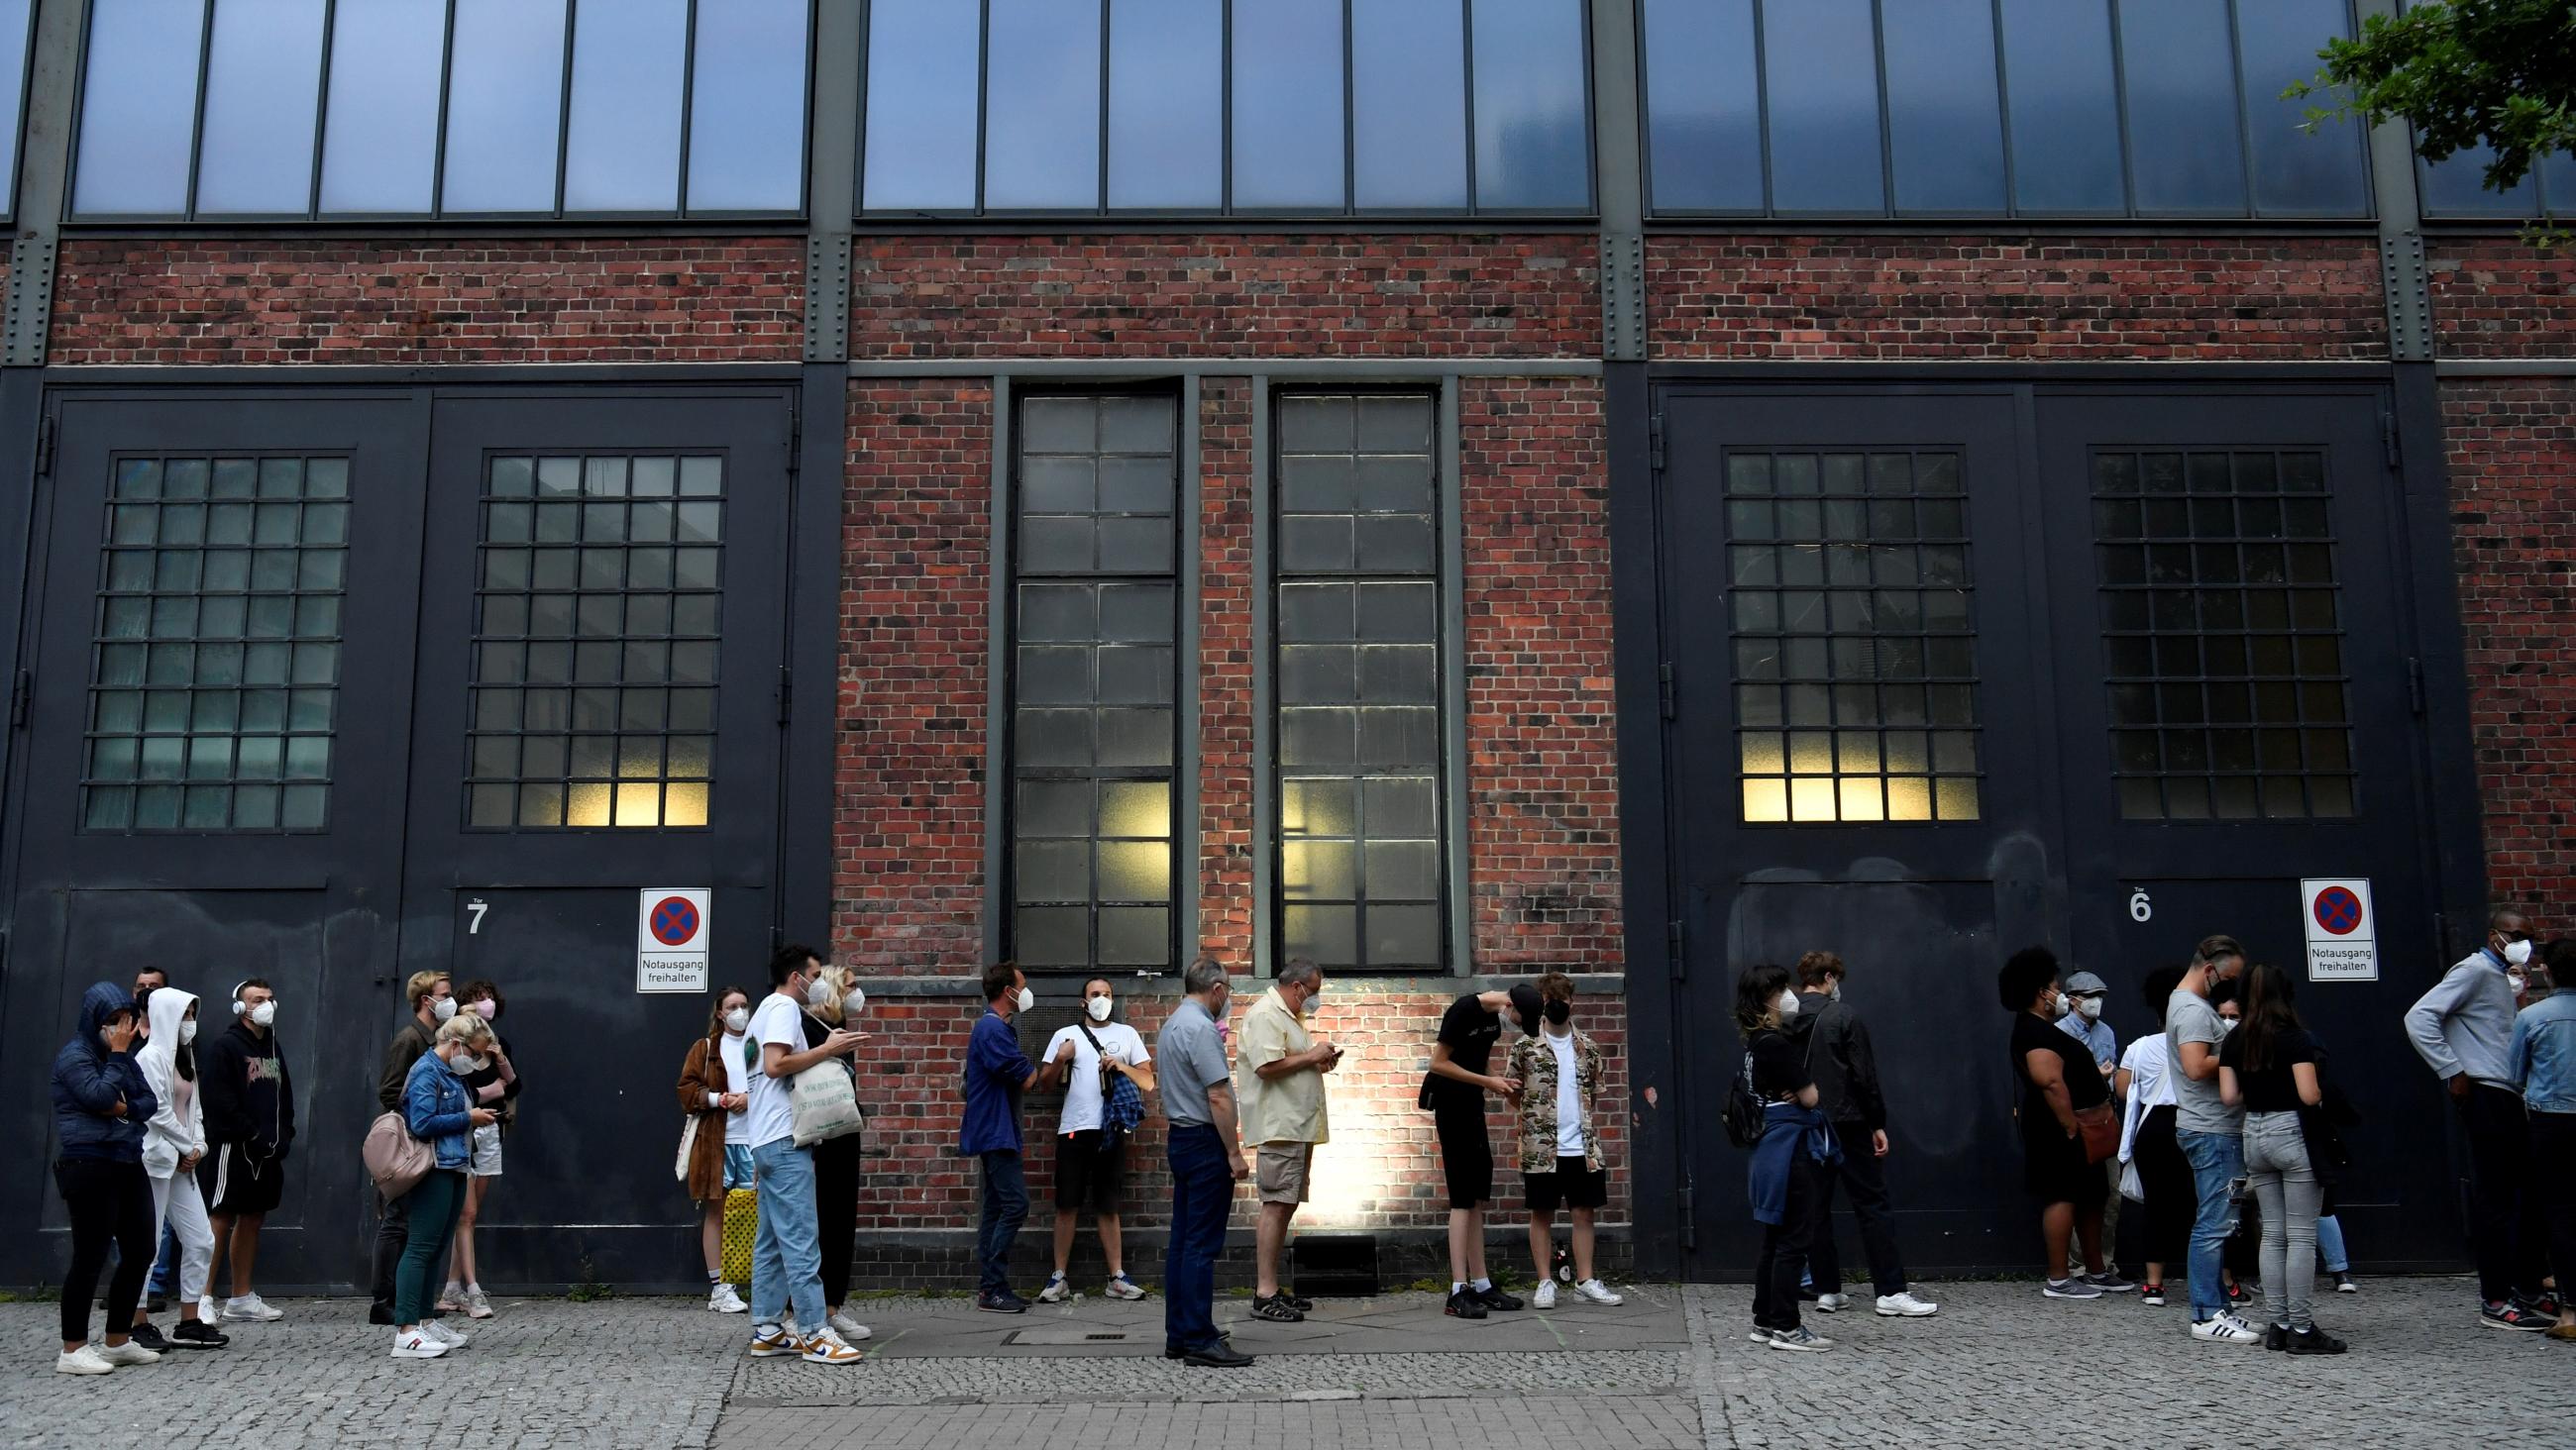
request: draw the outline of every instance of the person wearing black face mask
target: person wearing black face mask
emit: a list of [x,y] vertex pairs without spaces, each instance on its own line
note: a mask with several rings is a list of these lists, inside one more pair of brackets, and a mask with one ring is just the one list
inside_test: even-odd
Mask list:
[[1593,1262],[1595,1214],[1607,1201],[1604,1157],[1592,1105],[1601,1092],[1605,1056],[1590,1037],[1571,1025],[1574,981],[1562,972],[1550,972],[1540,979],[1542,1030],[1514,1044],[1507,1071],[1520,1096],[1518,1157],[1527,1196],[1537,1308],[1554,1308],[1557,1284],[1551,1269],[1553,1220],[1560,1204],[1570,1211],[1575,1293],[1593,1304],[1617,1307],[1623,1299],[1597,1280]]
[[1883,1164],[1890,1151],[1886,1108],[1869,1033],[1856,1011],[1841,999],[1847,965],[1831,951],[1805,953],[1794,969],[1799,983],[1799,1012],[1783,1027],[1802,1054],[1820,1092],[1820,1102],[1842,1151],[1839,1163],[1818,1165],[1809,1266],[1819,1312],[1838,1313],[1850,1307],[1832,1229],[1832,1204],[1837,1187],[1848,1189],[1873,1282],[1875,1312],[1883,1317],[1926,1317],[1938,1312],[1939,1305],[1911,1294],[1896,1239],[1893,1209],[1885,1187]]
[[1462,995],[1444,1013],[1417,1105],[1432,1112],[1449,1198],[1448,1242],[1453,1284],[1444,1311],[1448,1316],[1480,1321],[1490,1312],[1522,1309],[1522,1301],[1493,1285],[1485,1263],[1485,1211],[1492,1197],[1493,1163],[1486,1119],[1485,1093],[1514,1098],[1512,1084],[1489,1071],[1491,1053],[1502,1032],[1501,1012],[1508,1007],[1525,1036],[1537,1033],[1544,1005],[1536,988],[1523,983],[1506,991],[1494,990]]

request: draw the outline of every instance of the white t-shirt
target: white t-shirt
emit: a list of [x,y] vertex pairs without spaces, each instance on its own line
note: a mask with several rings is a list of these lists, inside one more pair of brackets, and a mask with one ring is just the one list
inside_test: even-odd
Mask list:
[[[748,1094],[750,1078],[745,1058],[746,1036],[728,1032],[723,1035],[719,1049],[723,1057],[729,1093]],[[728,1112],[725,1125],[725,1143],[750,1146],[748,1107],[742,1111]]]
[[[772,1078],[765,1070],[745,1064],[749,1095],[745,1139],[754,1148],[793,1136],[792,1078]],[[773,993],[762,1002],[749,1026],[747,1051],[756,1061],[765,1056],[765,1045],[775,1043],[785,1046],[791,1054],[806,1051],[802,1008],[785,994]]]
[[2168,1069],[2170,1046],[2161,1035],[2148,1035],[2133,1040],[2122,1056],[2119,1067],[2131,1073],[2130,1097],[2139,1103],[2141,1111],[2177,1104]]
[[[1096,1130],[1102,1126],[1104,1102],[1099,1065],[1101,1052],[1095,1052],[1079,1026],[1068,1026],[1058,1030],[1045,1046],[1042,1062],[1052,1062],[1068,1040],[1074,1045],[1075,1057],[1069,1072],[1058,1132],[1067,1135],[1080,1131]],[[1090,1026],[1102,1049],[1114,1060],[1136,1067],[1151,1060],[1142,1038],[1131,1026],[1115,1022]]]
[[1574,1035],[1570,1029],[1562,1036],[1543,1031],[1541,1036],[1556,1059],[1556,1095],[1557,1153],[1560,1158],[1585,1157],[1586,1108],[1578,1084]]

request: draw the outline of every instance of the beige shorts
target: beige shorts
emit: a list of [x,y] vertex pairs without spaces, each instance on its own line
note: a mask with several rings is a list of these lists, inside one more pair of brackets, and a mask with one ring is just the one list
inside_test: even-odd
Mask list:
[[1309,1200],[1313,1144],[1283,1142],[1263,1144],[1258,1149],[1255,1175],[1258,1199],[1261,1203],[1300,1204]]

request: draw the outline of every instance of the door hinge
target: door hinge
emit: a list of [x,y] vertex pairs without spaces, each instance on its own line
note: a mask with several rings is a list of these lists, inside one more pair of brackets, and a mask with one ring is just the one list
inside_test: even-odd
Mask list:
[[1685,976],[1685,934],[1684,923],[1677,918],[1667,922],[1668,965],[1670,976],[1677,980]]
[[1650,470],[1659,475],[1666,468],[1665,417],[1663,413],[1657,412],[1649,418]]
[[1677,691],[1675,669],[1671,662],[1663,662],[1658,669],[1658,694],[1661,719],[1669,721],[1677,718]]
[[1695,1250],[1695,1197],[1693,1185],[1686,1177],[1677,1190],[1680,1243],[1685,1250]]
[[780,666],[778,672],[778,678],[776,690],[777,702],[776,723],[785,724],[789,722],[792,710],[793,694],[792,667]]
[[40,419],[35,473],[37,477],[50,479],[54,461],[57,427],[55,418],[49,414]]
[[2383,411],[2380,416],[2383,439],[2384,459],[2387,466],[2393,470],[2399,467],[2401,459],[2399,445],[2398,425],[2393,411]]
[[32,671],[21,669],[16,672],[12,688],[10,706],[10,726],[13,730],[23,728],[26,724],[31,706],[33,689]]
[[2413,713],[2419,716],[2425,714],[2426,706],[2422,667],[2419,659],[2410,657],[2407,661],[2407,674],[2410,706]]

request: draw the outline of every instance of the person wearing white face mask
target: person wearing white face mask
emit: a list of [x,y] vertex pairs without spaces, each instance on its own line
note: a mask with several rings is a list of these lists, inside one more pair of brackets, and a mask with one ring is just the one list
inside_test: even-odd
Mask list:
[[[844,1312],[855,1253],[863,1132],[855,1131],[812,1144],[819,1265],[829,1325],[848,1342],[869,1339],[872,1330]],[[804,1024],[807,1048],[819,1047],[835,1030],[846,1029],[863,1043],[867,1036],[856,1027],[866,999],[849,968],[829,964],[807,988]]]
[[159,1027],[136,1053],[136,1062],[158,1104],[148,1123],[143,1153],[144,1168],[150,1177],[156,1221],[174,1232],[181,1321],[165,1341],[138,1306],[131,1336],[148,1349],[223,1347],[229,1340],[201,1319],[201,1299],[214,1241],[193,1171],[207,1153],[196,1049],[198,998],[163,986],[145,996],[147,1017]]
[[[252,977],[235,986],[232,997],[233,1023],[201,1046],[197,1056],[208,1151],[195,1167],[199,1191],[210,1221],[215,1254],[205,1290],[211,1296],[217,1273],[229,1271],[230,1297],[221,1304],[220,1318],[227,1322],[268,1322],[282,1317],[282,1312],[266,1304],[252,1288],[259,1240],[265,1217],[282,1202],[284,1170],[296,1133],[295,1095],[275,1024],[280,1007],[267,981]],[[200,1319],[218,1318],[212,1298],[200,1303]]]
[[1088,1207],[1094,1216],[1110,1276],[1102,1292],[1113,1299],[1138,1300],[1146,1294],[1125,1273],[1121,1219],[1126,1171],[1127,1133],[1108,1119],[1112,1074],[1133,1081],[1140,1095],[1154,1091],[1155,1082],[1146,1045],[1133,1027],[1113,1020],[1114,987],[1106,978],[1092,978],[1084,983],[1084,1018],[1059,1030],[1046,1046],[1039,1084],[1041,1090],[1063,1089],[1065,1096],[1056,1132],[1056,1200],[1053,1237],[1054,1272],[1038,1296],[1040,1303],[1061,1303],[1073,1293],[1067,1271],[1081,1211]]
[[[2112,1084],[2114,1111],[2120,1110],[2117,1077],[2120,1055],[2116,1032],[2102,1019],[2109,990],[2101,978],[2088,971],[2077,971],[2065,978],[2063,998],[2064,1014],[2058,1020],[2058,1028],[2087,1046],[2104,1080]],[[2118,1190],[2121,1164],[2115,1155],[2102,1163],[2110,1187],[2104,1201],[2102,1240],[2107,1247],[2115,1244],[2122,1197]]]
[[740,1314],[749,1310],[733,1284],[723,1279],[723,1232],[727,1193],[755,1185],[747,1113],[749,1086],[746,1045],[750,1015],[748,994],[736,986],[719,989],[705,1032],[691,1045],[676,1085],[681,1111],[693,1121],[684,1173],[688,1193],[701,1208],[701,1242],[704,1265],[710,1285],[709,1311]]
[[[747,1110],[759,1201],[751,1293],[752,1357],[799,1355],[808,1362],[844,1366],[858,1363],[864,1355],[830,1326],[821,1282],[813,1150],[796,1144],[793,1087],[795,1075],[855,1051],[863,1035],[840,1028],[829,1032],[821,1044],[809,1047],[803,1019],[814,983],[823,979],[825,964],[812,948],[792,942],[774,952],[768,971],[773,990],[751,1018],[743,1050],[751,1085]],[[792,1302],[798,1333],[789,1335],[782,1320]]]
[[1837,1163],[1842,1155],[1803,1053],[1783,1027],[1799,1010],[1788,969],[1767,964],[1747,967],[1737,981],[1733,1015],[1747,1046],[1745,1084],[1763,1110],[1763,1132],[1752,1148],[1747,1171],[1747,1193],[1754,1220],[1764,1228],[1754,1276],[1752,1341],[1776,1350],[1819,1353],[1834,1345],[1800,1323],[1798,1286],[1812,1242],[1820,1167]]
[[2470,1149],[2470,1224],[2480,1286],[2480,1323],[2493,1328],[2547,1330],[2557,1317],[2541,1282],[2548,1271],[2545,1248],[2524,1210],[2529,1158],[2527,1113],[2511,1058],[2516,992],[2509,974],[2526,968],[2533,957],[2535,931],[2525,912],[2507,906],[2493,911],[2482,949],[2459,962],[2405,1013],[2405,1029],[2418,1055],[2448,1086]]
[[[445,970],[427,969],[412,973],[405,983],[405,999],[412,1014],[387,1044],[379,1079],[379,1105],[386,1113],[399,1110],[412,1067],[430,1047],[439,1025],[455,1016],[456,1007],[449,975]],[[383,1204],[372,1267],[371,1324],[396,1325],[396,1272],[408,1235],[402,1199]],[[434,1305],[428,1312],[435,1318]]]
[[464,1201],[472,1130],[495,1122],[496,1110],[475,1106],[457,1071],[458,1063],[493,1049],[490,1027],[478,1016],[452,1017],[434,1032],[431,1047],[415,1059],[407,1076],[400,1110],[411,1136],[432,1150],[432,1168],[403,1197],[406,1243],[397,1265],[396,1326],[391,1356],[400,1359],[434,1359],[467,1345],[469,1337],[436,1321],[433,1289]]
[[1010,1288],[1007,1258],[1028,1210],[1020,1119],[1021,1095],[1038,1082],[1038,1070],[1021,1049],[1013,1019],[1034,1006],[1034,996],[1016,965],[1005,961],[986,968],[981,979],[987,1007],[972,1029],[963,1076],[964,1107],[959,1138],[960,1155],[977,1159],[981,1165],[982,1197],[977,1243],[980,1274],[976,1308],[989,1312],[1021,1314],[1030,1306]]
[[[442,1313],[463,1312],[476,1321],[493,1317],[494,1311],[478,1280],[474,1234],[486,1197],[503,1171],[503,1139],[515,1124],[515,1104],[522,1087],[507,1041],[494,1028],[492,1048],[459,1061],[458,1070],[477,1105],[493,1108],[499,1115],[497,1122],[474,1129],[464,1204],[452,1240],[452,1261],[438,1307]],[[494,1024],[506,1002],[497,984],[489,980],[470,981],[457,996],[465,1011]]]

